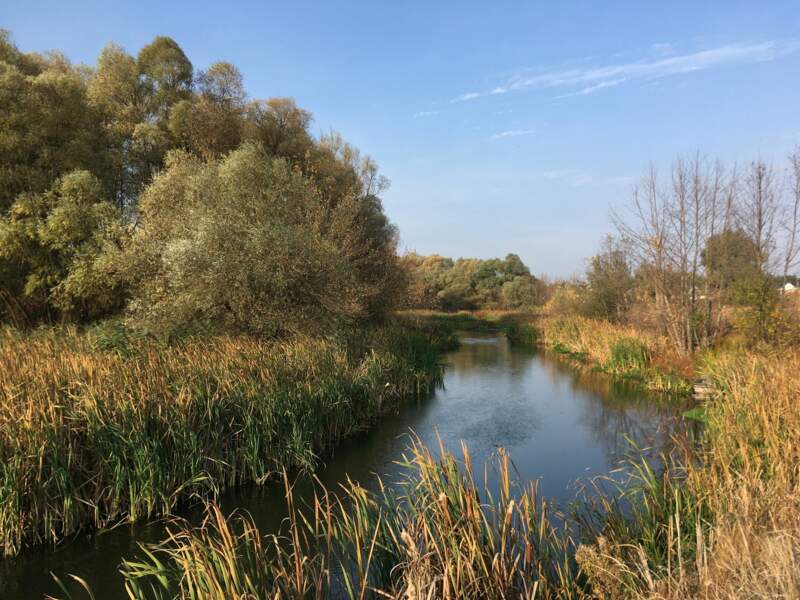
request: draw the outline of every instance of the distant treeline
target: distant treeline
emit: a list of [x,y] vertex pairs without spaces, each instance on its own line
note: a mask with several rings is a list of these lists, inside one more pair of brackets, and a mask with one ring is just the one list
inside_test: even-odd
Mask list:
[[159,36],[133,56],[113,43],[104,48],[94,66],[74,65],[61,53],[22,53],[11,41],[9,33],[0,30],[0,320],[25,327],[44,322],[84,323],[123,313],[149,329],[161,333],[202,326],[272,335],[296,331],[319,331],[345,324],[378,319],[402,297],[403,275],[396,253],[396,232],[383,213],[379,194],[388,186],[374,162],[334,134],[315,137],[308,131],[312,116],[289,99],[249,100],[236,66],[220,61],[198,72],[175,40]]
[[409,284],[408,303],[413,308],[444,310],[468,310],[492,308],[529,309],[543,302],[546,288],[544,282],[531,275],[530,270],[516,254],[509,254],[503,259],[496,258],[490,259],[460,258],[455,260],[437,255],[426,256],[410,253],[402,257],[402,263],[408,273]]

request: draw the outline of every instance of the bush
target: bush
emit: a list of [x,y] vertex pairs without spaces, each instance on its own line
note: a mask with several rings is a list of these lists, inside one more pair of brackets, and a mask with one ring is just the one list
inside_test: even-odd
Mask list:
[[322,195],[312,181],[282,159],[270,158],[260,144],[248,143],[220,160],[207,162],[182,152],[170,154],[166,168],[145,191],[139,205],[142,224],[127,247],[114,259],[123,278],[130,283],[132,295],[130,313],[136,321],[159,335],[166,335],[201,321],[224,329],[273,336],[286,334],[330,332],[356,321],[380,318],[391,306],[388,299],[401,296],[402,280],[395,256],[393,230],[372,198],[349,196],[333,202]]
[[609,362],[606,366],[607,369],[616,372],[642,372],[648,367],[650,359],[650,352],[646,345],[636,339],[630,338],[624,338],[617,341],[611,348],[611,357]]

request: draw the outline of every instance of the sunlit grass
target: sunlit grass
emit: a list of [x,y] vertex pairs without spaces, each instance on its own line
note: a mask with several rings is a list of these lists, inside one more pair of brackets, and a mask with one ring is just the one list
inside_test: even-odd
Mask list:
[[407,479],[373,493],[349,481],[337,492],[320,487],[310,507],[296,507],[289,481],[285,485],[289,515],[284,532],[262,536],[249,516],[236,513],[226,519],[216,506],[209,505],[206,518],[198,528],[179,520],[171,522],[168,539],[161,544],[143,546],[140,558],[124,562],[122,573],[131,598],[173,597],[180,598],[324,598],[334,590],[353,598],[379,597],[416,599],[435,598],[578,598],[582,593],[571,556],[573,542],[553,522],[563,522],[538,495],[535,484],[515,485],[508,455],[501,451],[493,468],[500,484],[494,493],[473,471],[471,460],[465,447],[460,461],[442,449],[437,456],[415,442],[406,459]]
[[423,393],[441,381],[441,368],[434,344],[421,333],[393,328],[362,332],[354,340],[335,342],[308,338],[269,343],[246,337],[219,336],[191,339],[168,346],[145,340],[113,340],[68,330],[48,330],[25,335],[11,329],[0,331],[0,546],[5,555],[15,554],[25,545],[56,541],[82,527],[102,527],[120,519],[139,520],[166,513],[195,492],[207,496],[244,482],[262,481],[286,468],[313,468],[319,456],[340,439],[372,425],[382,414],[397,407],[403,398]]
[[[406,460],[406,480],[371,491],[348,481],[338,491],[319,487],[311,506],[298,508],[285,478],[289,518],[282,533],[262,535],[248,515],[225,516],[211,504],[201,526],[173,520],[167,541],[159,545],[145,545],[140,555],[125,562],[121,571],[131,598],[327,597],[333,588],[353,598],[631,598],[672,600],[698,598],[718,600],[800,598],[800,426],[797,391],[800,386],[800,352],[756,353],[736,349],[702,356],[696,368],[718,391],[705,405],[704,439],[664,458],[662,469],[643,462],[626,465],[627,480],[614,476],[596,481],[593,489],[564,515],[537,496],[535,484],[514,484],[509,457],[501,450],[493,467],[497,484],[489,488],[475,474],[466,448],[460,461],[443,450],[437,455],[414,443]],[[566,336],[550,328],[550,343],[565,339],[571,352],[583,352],[590,361],[608,360],[622,368],[641,368],[659,354],[658,342],[635,331],[604,324],[592,334],[592,321],[580,321],[584,329]]]
[[535,324],[540,333],[539,340],[541,345],[582,364],[616,377],[637,380],[651,390],[686,395],[691,391],[692,364],[684,357],[680,357],[673,352],[666,340],[630,327],[626,327],[595,319],[572,316],[540,318]]
[[777,354],[756,354],[739,351],[707,356],[700,366],[701,372],[712,380],[719,393],[706,406],[705,441],[697,456],[659,476],[642,466],[638,476],[640,496],[631,500],[628,513],[616,509],[609,498],[602,499],[591,528],[595,542],[579,550],[578,559],[596,589],[605,591],[605,597],[680,599],[685,598],[735,599],[744,598],[800,598],[800,468],[800,408],[796,399],[800,382],[800,351]]

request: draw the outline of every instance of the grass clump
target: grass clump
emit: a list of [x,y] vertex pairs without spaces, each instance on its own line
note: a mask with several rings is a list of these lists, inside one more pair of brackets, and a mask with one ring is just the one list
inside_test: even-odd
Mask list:
[[539,337],[541,345],[575,362],[609,374],[615,377],[639,382],[654,391],[683,395],[691,393],[691,381],[692,366],[672,352],[666,341],[635,329],[614,324],[601,320],[574,316],[557,318],[543,318],[537,322],[540,333]]
[[612,372],[627,373],[640,373],[646,370],[650,363],[650,352],[648,347],[638,339],[632,338],[622,338],[614,343],[611,349],[611,354],[609,362],[606,366],[606,369]]
[[583,594],[570,556],[573,543],[552,523],[559,518],[537,494],[535,483],[518,487],[512,479],[509,456],[500,451],[493,471],[500,482],[495,491],[485,482],[477,483],[466,447],[461,462],[442,449],[437,458],[427,449],[414,442],[406,460],[407,478],[390,487],[381,485],[374,493],[348,481],[338,494],[320,487],[310,507],[297,508],[287,478],[286,493],[289,515],[283,532],[262,536],[248,515],[223,516],[217,507],[209,505],[206,518],[198,528],[179,520],[172,520],[165,543],[142,546],[142,557],[124,562],[122,572],[130,597],[137,600],[154,597],[223,599],[232,598],[328,598],[333,592],[352,598],[379,597],[413,599],[436,598],[578,598]]
[[300,338],[277,343],[241,336],[192,337],[168,346],[117,332],[109,339],[92,332],[44,330],[24,336],[13,330],[0,331],[0,547],[4,555],[15,555],[23,546],[56,541],[84,527],[102,527],[121,519],[133,521],[171,512],[178,503],[197,493],[207,496],[244,482],[263,481],[283,469],[314,468],[318,457],[340,439],[371,426],[383,413],[396,409],[404,398],[424,393],[442,381],[438,354],[421,332],[390,327],[360,333],[357,343]]
[[800,412],[797,405],[797,390],[800,383],[800,353],[793,351],[780,355],[732,351],[707,356],[700,367],[702,374],[712,380],[719,393],[704,406],[705,441],[696,454],[658,476],[650,471],[640,470],[639,496],[631,498],[624,509],[606,499],[595,516],[591,537],[596,540],[579,551],[578,560],[596,589],[613,590],[602,597],[640,598],[674,600],[685,598],[733,599],[748,598],[800,598],[800,449],[795,442],[800,434]]

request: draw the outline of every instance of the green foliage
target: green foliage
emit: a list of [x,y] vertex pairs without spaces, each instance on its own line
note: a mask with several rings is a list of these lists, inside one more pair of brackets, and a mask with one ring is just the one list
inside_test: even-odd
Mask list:
[[186,148],[206,158],[218,157],[236,148],[242,141],[244,125],[243,119],[245,95],[240,72],[232,64],[220,62],[212,65],[209,69],[198,76],[199,94],[190,100],[181,100],[173,105],[170,112],[168,127],[173,136]]
[[139,205],[141,224],[124,250],[115,259],[120,274],[132,287],[131,313],[154,333],[168,333],[197,320],[217,323],[232,329],[270,335],[288,333],[329,331],[361,319],[378,317],[370,303],[372,296],[386,292],[362,278],[363,269],[368,266],[369,251],[393,240],[388,237],[363,240],[367,248],[356,246],[350,235],[358,231],[371,206],[368,199],[342,198],[337,206],[328,206],[311,181],[283,160],[270,157],[260,144],[248,143],[219,161],[205,162],[183,151],[170,154],[165,168],[143,195]]
[[[709,238],[702,254],[702,262],[707,271],[707,275],[710,281],[725,297],[729,301],[736,303],[747,303],[747,292],[741,288],[742,283],[747,280],[757,279],[761,273],[761,269],[758,257],[758,246],[745,232],[739,229],[725,231]],[[744,284],[748,288],[751,284]]]
[[7,210],[19,193],[40,193],[49,188],[56,178],[74,169],[91,169],[103,182],[108,183],[107,157],[104,153],[104,138],[102,129],[94,111],[87,102],[85,79],[80,72],[56,56],[41,64],[32,72],[26,72],[14,64],[0,60],[0,214]]
[[193,66],[180,47],[171,37],[158,36],[138,53],[137,65],[143,88],[147,96],[146,107],[149,113],[157,118],[164,118],[168,115],[170,107],[179,101],[190,97],[193,80]]
[[28,317],[44,314],[56,315],[81,320],[106,314],[119,306],[122,295],[103,265],[103,251],[121,240],[122,234],[118,211],[105,199],[101,183],[87,171],[75,171],[60,178],[51,189],[42,194],[25,194],[18,197],[5,217],[0,217],[0,261],[6,265],[7,271],[4,287],[15,292]]
[[611,371],[622,373],[643,372],[650,365],[650,351],[646,344],[634,338],[624,338],[616,341],[610,350],[611,354],[610,360],[605,368]]
[[586,274],[587,287],[583,295],[583,304],[582,311],[588,316],[600,317],[615,321],[620,320],[625,313],[630,300],[630,296],[634,288],[634,280],[629,263],[624,250],[610,237],[604,241],[602,251],[598,254],[591,258]]
[[537,285],[537,281],[531,276],[520,275],[515,277],[511,281],[507,281],[502,285],[501,290],[502,305],[507,308],[514,309],[531,309],[541,303],[541,286]]
[[101,51],[96,68],[87,85],[87,100],[96,113],[106,137],[106,154],[112,175],[112,194],[119,207],[123,207],[133,201],[149,177],[149,165],[144,165],[139,147],[135,142],[137,126],[145,120],[144,96],[135,59],[117,45],[110,44]]
[[[403,295],[406,280],[396,257],[397,232],[384,214],[379,194],[389,185],[374,163],[333,133],[316,140],[308,131],[312,116],[286,97],[248,103],[240,72],[231,63],[217,62],[198,74],[178,44],[169,37],[157,37],[134,57],[112,43],[102,50],[94,69],[72,67],[62,56],[23,54],[0,32],[0,319],[23,325],[52,320],[89,321],[123,309],[129,287],[136,293],[130,312],[165,337],[190,331],[230,328],[272,335],[297,330],[326,334],[348,322],[382,318]],[[75,178],[83,178],[82,191],[64,189]]]
[[472,259],[462,258],[454,260],[436,255],[424,257],[411,252],[402,258],[410,280],[409,303],[412,308],[440,309],[450,311],[489,308],[529,309],[543,302],[543,283],[531,275],[529,270],[516,254],[508,254],[505,259]]
[[519,323],[511,320],[504,328],[504,332],[511,343],[534,347],[540,343],[540,332],[533,324],[527,323]]
[[781,316],[779,310],[779,293],[774,278],[760,273],[755,273],[738,279],[732,284],[731,295],[734,300],[741,308],[741,317],[738,324],[745,335],[752,341],[760,341],[777,340],[781,323]]

